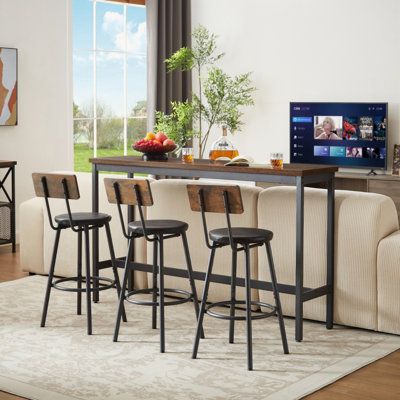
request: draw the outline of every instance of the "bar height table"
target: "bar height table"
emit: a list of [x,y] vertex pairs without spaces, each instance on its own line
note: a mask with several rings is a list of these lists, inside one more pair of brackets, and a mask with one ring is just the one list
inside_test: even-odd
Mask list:
[[[180,160],[172,159],[165,161],[144,161],[139,157],[129,156],[111,157],[91,158],[92,168],[92,212],[99,212],[99,171],[126,173],[128,177],[133,177],[135,173],[163,176],[193,178],[206,178],[241,181],[268,182],[296,185],[296,268],[295,285],[278,284],[280,292],[295,295],[295,337],[296,341],[303,341],[303,306],[304,302],[323,296],[327,296],[326,307],[326,329],[332,329],[333,323],[334,235],[334,175],[338,168],[334,166],[302,164],[284,164],[283,170],[276,170],[264,165],[252,165],[248,167],[236,166],[225,166],[221,163],[211,162],[207,160],[197,160],[192,164],[183,164]],[[304,275],[304,186],[323,183],[327,186],[327,279],[325,285],[317,288],[308,288],[303,285]],[[93,261],[94,275],[98,277],[98,269],[110,267],[110,260],[99,262],[98,241],[98,230],[93,230]],[[251,286],[258,289],[272,291],[271,283],[252,279]],[[176,268],[169,267],[165,269],[165,274],[182,277],[186,277],[187,272]],[[230,276],[212,274],[211,281],[230,285]],[[135,263],[135,269],[151,273],[152,265]],[[204,280],[205,273],[194,270],[194,279]],[[244,286],[244,279],[237,277],[237,286]],[[129,221],[133,219],[133,212],[132,207],[128,212]],[[94,299],[98,302],[98,292],[94,292]],[[123,259],[119,259],[118,263],[123,266]]]

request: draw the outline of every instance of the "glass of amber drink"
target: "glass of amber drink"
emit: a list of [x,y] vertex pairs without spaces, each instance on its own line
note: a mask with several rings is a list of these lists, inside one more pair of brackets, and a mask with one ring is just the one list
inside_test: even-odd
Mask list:
[[182,162],[186,164],[190,164],[194,162],[194,154],[193,147],[183,147],[182,150]]
[[281,153],[271,153],[270,158],[270,162],[273,169],[283,169],[283,154]]

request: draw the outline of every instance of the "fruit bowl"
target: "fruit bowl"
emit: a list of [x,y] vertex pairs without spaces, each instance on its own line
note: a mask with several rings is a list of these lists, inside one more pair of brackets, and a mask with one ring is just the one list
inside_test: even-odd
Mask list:
[[176,149],[177,145],[162,132],[159,132],[156,134],[149,132],[145,138],[141,139],[133,144],[132,147],[135,150],[143,153],[142,160],[148,161],[153,160],[161,161],[169,159],[167,153],[168,153]]

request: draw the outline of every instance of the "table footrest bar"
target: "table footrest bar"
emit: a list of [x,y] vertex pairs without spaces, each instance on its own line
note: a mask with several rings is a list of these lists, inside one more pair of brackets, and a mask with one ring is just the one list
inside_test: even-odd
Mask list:
[[[171,267],[164,267],[163,270],[165,275],[184,278],[188,278],[187,270]],[[273,290],[271,282],[260,281],[251,279],[250,284],[253,289],[271,291]],[[130,269],[145,272],[152,272],[154,267],[150,264],[147,264],[135,262],[131,262],[128,264]],[[231,285],[231,277],[226,275],[212,274],[210,277],[210,281],[216,283]],[[295,294],[295,285],[282,284],[278,283],[278,289],[280,293],[291,294]],[[196,280],[204,281],[206,273],[199,271],[193,271],[193,278]],[[125,259],[123,257],[116,259],[116,267],[124,267],[125,263]],[[245,278],[236,278],[236,286],[245,287]],[[303,290],[307,291],[312,289],[304,287]],[[105,261],[101,262],[105,264]]]
[[[304,287],[302,298],[303,302],[328,294],[332,289],[327,285],[317,288],[312,288]],[[164,273],[165,275],[188,278],[187,270],[170,267],[164,267]],[[266,291],[272,291],[272,286],[271,282],[268,282],[256,280],[251,280],[250,284],[253,289],[265,290]],[[153,272],[153,266],[149,264],[130,262],[128,266],[132,269],[144,272]],[[209,277],[211,282],[230,285],[231,283],[231,277],[217,274],[213,274]],[[295,294],[295,285],[281,284],[278,283],[278,289],[281,294]],[[196,280],[205,281],[205,272],[193,271],[193,278]],[[244,278],[236,278],[236,286],[245,287],[245,282]],[[124,256],[116,260],[117,267],[124,267],[125,261]],[[107,261],[102,261],[102,265],[106,265]]]
[[[99,270],[109,268],[113,267],[112,266],[111,260],[102,260],[104,261],[99,261],[97,265]],[[120,257],[116,259],[116,266],[120,268],[124,268],[125,264],[125,257]]]
[[[78,282],[79,278],[77,277],[69,277],[57,279],[53,281],[52,285],[55,289],[70,292],[82,292],[82,293],[86,292],[86,287],[82,288],[76,288],[66,287],[61,284],[68,282]],[[98,287],[95,288],[91,287],[89,292],[96,292],[110,289],[115,287],[115,280],[109,278],[101,277],[91,277],[90,279],[91,285],[96,279],[96,283],[98,283]],[[86,282],[85,278],[81,278],[81,281],[84,285]]]
[[[245,316],[231,316],[214,311],[210,310],[215,307],[230,307],[232,301],[228,300],[226,301],[222,301],[209,304],[206,308],[206,313],[211,316],[217,318],[227,320],[243,321],[247,320]],[[271,310],[267,312],[263,311],[255,311],[257,312],[252,311],[251,319],[254,320],[267,318],[276,315],[276,307],[269,304],[256,301],[252,301],[250,305],[263,307]],[[247,303],[243,300],[237,300],[233,303],[236,305],[244,305]]]
[[302,295],[302,299],[304,303],[304,301],[308,301],[327,294],[332,292],[332,287],[328,285],[327,285],[316,288],[305,290]]
[[[133,296],[140,294],[152,294],[156,290],[159,296],[159,289],[148,288],[146,289],[141,289],[135,290],[128,292],[125,296],[125,300],[130,303],[138,305],[151,306],[155,305],[159,307],[159,301],[154,302],[151,300],[146,300],[134,299]],[[192,301],[193,297],[192,293],[184,290],[178,289],[174,289],[164,288],[164,295],[169,294],[180,294],[186,297],[180,298],[176,298],[171,300],[169,299],[164,302],[164,306],[170,306],[182,304],[187,302]]]

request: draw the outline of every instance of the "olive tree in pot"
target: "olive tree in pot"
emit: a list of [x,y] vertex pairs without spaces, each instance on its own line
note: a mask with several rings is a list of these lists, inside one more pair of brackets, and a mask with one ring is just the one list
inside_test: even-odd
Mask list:
[[199,158],[203,158],[211,130],[215,125],[226,125],[231,132],[240,131],[242,124],[241,118],[244,113],[240,110],[244,106],[249,106],[254,104],[252,96],[255,89],[251,84],[250,72],[232,77],[227,74],[221,69],[216,67],[215,63],[224,56],[224,52],[217,55],[216,36],[200,25],[192,33],[192,48],[183,47],[166,60],[167,68],[170,72],[175,70],[188,71],[195,71],[197,79],[197,93],[193,93],[193,97],[191,101],[172,103],[172,112],[169,116],[161,112],[156,112],[156,130],[163,130],[170,136],[174,137],[173,131],[183,126],[178,122],[183,120],[185,129],[181,129],[180,133],[176,133],[183,144],[194,137],[198,138],[198,152]]

